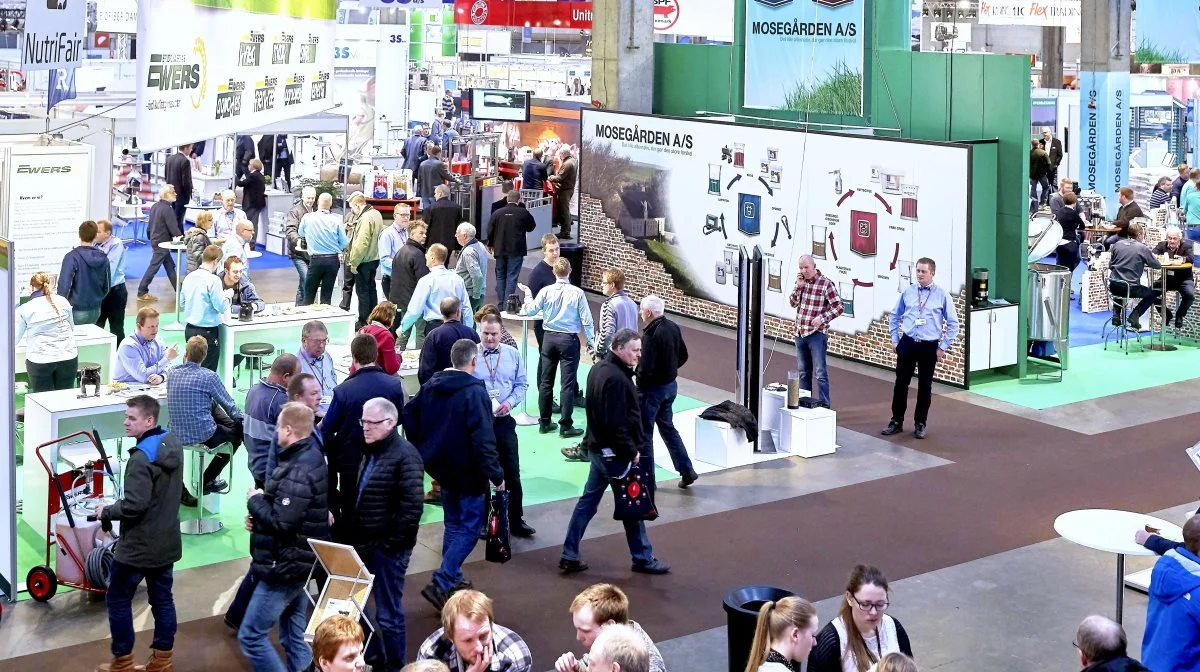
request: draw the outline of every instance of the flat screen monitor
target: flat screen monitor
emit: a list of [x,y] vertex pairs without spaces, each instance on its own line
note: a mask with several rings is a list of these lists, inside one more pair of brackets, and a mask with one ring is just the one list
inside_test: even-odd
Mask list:
[[529,92],[499,89],[474,88],[469,91],[470,117],[475,120],[486,121],[525,122],[530,121],[530,97]]

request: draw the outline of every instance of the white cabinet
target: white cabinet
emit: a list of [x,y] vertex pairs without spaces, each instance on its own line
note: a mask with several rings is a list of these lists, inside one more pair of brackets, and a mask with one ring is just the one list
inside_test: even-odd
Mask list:
[[1017,305],[1008,305],[970,311],[968,328],[969,348],[969,371],[987,370],[1016,364],[1018,357],[1018,345],[1019,309]]

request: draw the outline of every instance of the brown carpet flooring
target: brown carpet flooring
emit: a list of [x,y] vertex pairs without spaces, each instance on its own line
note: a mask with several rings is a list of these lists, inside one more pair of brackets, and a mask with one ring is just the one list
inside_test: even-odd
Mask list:
[[[576,648],[567,608],[575,592],[594,582],[613,581],[630,593],[633,615],[656,639],[664,640],[724,625],[721,597],[733,587],[755,583],[778,584],[816,601],[839,594],[849,568],[858,561],[880,565],[892,579],[901,579],[1054,538],[1052,523],[1058,513],[1077,508],[1108,507],[1151,512],[1195,497],[1195,473],[1179,467],[1182,449],[1194,441],[1195,417],[1157,425],[1151,441],[1133,427],[1097,436],[1087,436],[949,399],[935,398],[926,442],[902,435],[894,441],[951,460],[954,464],[768,504],[672,523],[669,503],[662,508],[664,524],[650,530],[655,553],[675,567],[669,576],[653,577],[631,574],[623,534],[584,541],[582,552],[593,568],[580,576],[561,577],[556,570],[559,547],[520,554],[503,567],[478,561],[466,569],[472,581],[496,600],[498,622],[516,628],[531,645],[537,670],[549,669],[559,653]],[[833,398],[841,427],[875,435],[889,417],[891,383],[832,368]],[[181,624],[176,650],[178,670],[247,669],[233,638],[217,617]],[[0,670],[85,670],[106,655],[106,642],[95,642],[0,663]],[[430,578],[425,574],[409,578],[406,599],[410,654],[437,624],[435,615],[417,592]],[[733,359],[733,340],[688,329],[686,334],[691,352],[727,366]],[[733,371],[693,364],[682,372],[691,379],[728,390]],[[779,379],[793,361],[776,353],[768,379]],[[704,481],[694,489],[670,496],[705,497]],[[903,619],[904,604],[897,604],[894,611]],[[722,669],[725,661],[714,661],[712,669]]]

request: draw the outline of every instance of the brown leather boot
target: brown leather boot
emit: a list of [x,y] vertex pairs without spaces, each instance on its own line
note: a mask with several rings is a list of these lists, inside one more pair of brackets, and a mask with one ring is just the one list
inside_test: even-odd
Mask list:
[[134,672],[173,672],[172,651],[162,651],[151,649],[151,654],[145,665],[138,665],[134,666]]
[[133,656],[131,655],[115,656],[112,658],[111,662],[98,665],[97,672],[135,672],[135,668],[133,662]]

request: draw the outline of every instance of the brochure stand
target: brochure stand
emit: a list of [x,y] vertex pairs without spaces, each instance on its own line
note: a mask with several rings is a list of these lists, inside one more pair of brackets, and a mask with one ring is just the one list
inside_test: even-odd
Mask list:
[[[374,628],[364,614],[367,601],[373,586],[374,578],[352,546],[324,541],[309,539],[309,544],[327,575],[325,582],[314,605],[314,609],[305,632],[305,641],[311,643],[318,625],[327,618],[337,615],[344,615],[364,623],[367,629],[364,647],[368,644],[374,632]],[[309,580],[313,578],[311,570]]]

